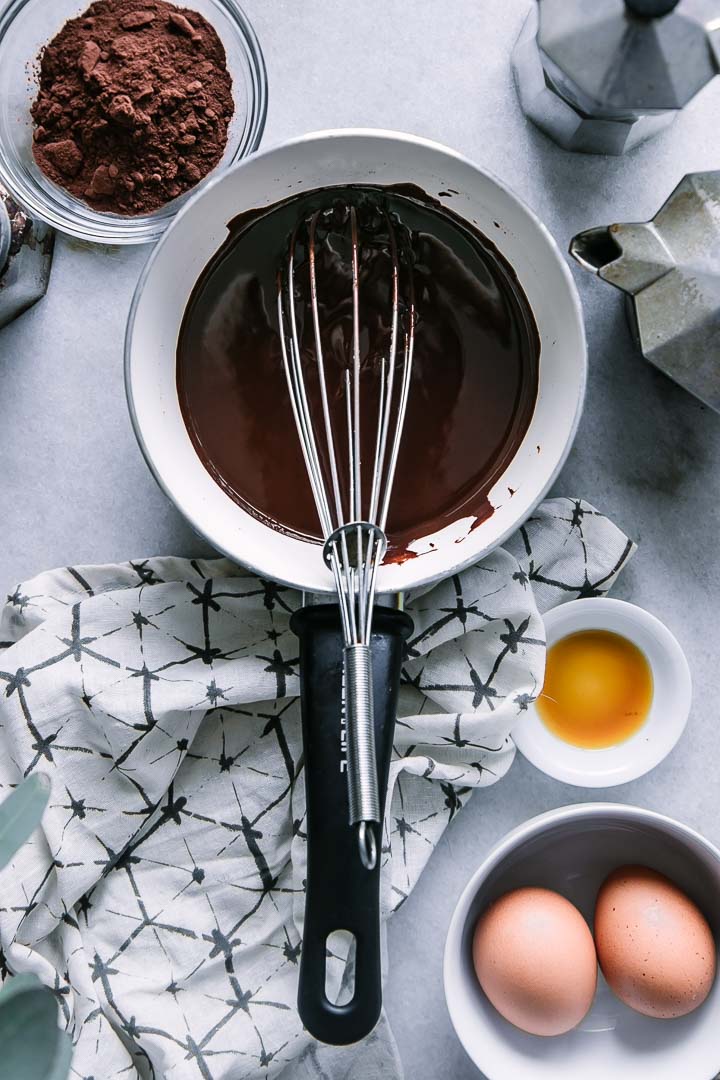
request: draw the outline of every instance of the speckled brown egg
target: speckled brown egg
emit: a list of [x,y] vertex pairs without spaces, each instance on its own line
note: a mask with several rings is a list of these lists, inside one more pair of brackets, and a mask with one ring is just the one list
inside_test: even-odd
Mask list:
[[578,1025],[591,1007],[596,985],[597,965],[595,949],[590,929],[580,913],[569,901],[557,893],[544,888],[526,887],[507,893],[494,902],[478,920],[473,939],[473,961],[479,982],[488,999],[506,1020],[530,1034],[548,1036],[563,1034]]
[[710,927],[695,903],[667,877],[653,870],[640,866],[624,866],[614,871],[603,884],[598,895],[594,920],[595,942],[602,972],[613,991],[629,1007],[648,1016],[667,1019],[683,1016],[700,1006],[712,988],[716,966],[716,948]]

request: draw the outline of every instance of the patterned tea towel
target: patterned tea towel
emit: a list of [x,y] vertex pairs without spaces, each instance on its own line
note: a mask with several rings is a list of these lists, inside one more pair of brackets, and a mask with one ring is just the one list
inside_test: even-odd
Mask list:
[[[250,575],[228,562],[160,558],[111,566],[68,568],[42,574],[10,595],[0,623],[0,796],[36,769],[49,775],[53,789],[43,824],[0,877],[0,938],[4,974],[32,971],[53,989],[75,1046],[72,1077],[99,1080],[237,1080],[281,1077],[285,1080],[391,1080],[402,1075],[385,1018],[361,1047],[336,1050],[318,1045],[302,1028],[295,1009],[305,866],[304,791],[298,703],[297,641],[287,625],[300,594]],[[566,599],[604,595],[633,552],[633,543],[588,503],[557,498],[544,503],[509,543],[474,567],[406,598],[415,626],[404,677],[384,833],[383,908],[387,915],[407,897],[443,831],[473,789],[493,783],[508,771],[515,752],[509,733],[542,685],[545,651],[541,612]],[[339,979],[344,959],[332,960]]]

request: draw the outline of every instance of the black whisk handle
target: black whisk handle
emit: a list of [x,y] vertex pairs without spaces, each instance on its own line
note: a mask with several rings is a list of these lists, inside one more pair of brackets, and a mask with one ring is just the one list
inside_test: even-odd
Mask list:
[[[379,894],[381,857],[370,870],[364,866],[359,853],[357,827],[350,827],[347,775],[347,741],[342,719],[342,695],[345,647],[339,610],[335,604],[304,607],[294,615],[290,625],[300,640],[301,695],[306,799],[307,871],[303,941],[299,977],[298,1010],[304,1025],[315,1038],[334,1045],[344,1045],[363,1039],[376,1025],[382,1006],[380,912]],[[405,613],[386,608],[374,609],[371,642],[374,744],[380,823],[383,817],[405,638],[412,632],[412,621]],[[351,1000],[340,1006],[329,999],[326,989],[327,938],[338,929],[350,932],[355,938],[354,991]],[[376,824],[379,841],[382,824]]]

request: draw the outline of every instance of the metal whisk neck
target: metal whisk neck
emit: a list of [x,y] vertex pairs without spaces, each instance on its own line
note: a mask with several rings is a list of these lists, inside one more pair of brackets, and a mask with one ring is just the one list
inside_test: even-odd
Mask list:
[[357,520],[338,527],[326,540],[323,547],[323,558],[335,577],[346,645],[359,644],[369,646],[376,574],[387,548],[387,539],[383,530],[371,522]]

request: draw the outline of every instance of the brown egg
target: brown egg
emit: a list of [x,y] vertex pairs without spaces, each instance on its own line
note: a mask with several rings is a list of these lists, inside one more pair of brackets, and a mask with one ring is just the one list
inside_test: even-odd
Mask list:
[[711,989],[715,975],[716,951],[712,933],[706,920],[692,900],[664,875],[642,866],[624,866],[614,871],[603,884],[597,898],[594,925],[597,953],[602,971],[613,992],[629,1007],[648,1016],[668,1019],[683,1016],[701,1005]]
[[567,1032],[581,1021],[591,1006],[596,986],[597,962],[593,940],[588,926],[579,911],[564,897],[548,889],[528,887],[509,892],[494,902],[478,921],[473,938],[473,961],[479,982],[488,999],[503,1017],[520,1029],[535,1035],[550,1036]]

